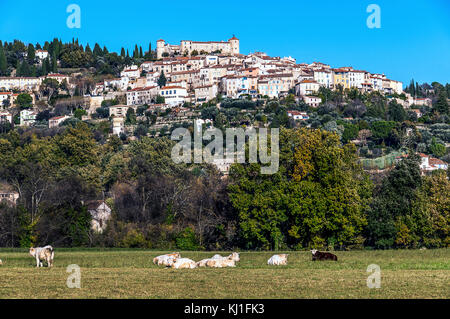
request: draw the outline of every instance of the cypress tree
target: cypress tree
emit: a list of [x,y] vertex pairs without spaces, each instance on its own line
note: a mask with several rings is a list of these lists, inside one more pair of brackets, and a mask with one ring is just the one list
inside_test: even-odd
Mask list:
[[51,71],[54,73],[58,72],[57,71],[57,62],[56,55],[54,55],[52,56],[52,60]]
[[1,44],[0,49],[0,75],[7,75],[7,62],[6,57],[3,46]]
[[143,51],[141,46],[140,45],[139,53],[139,57],[142,58],[143,58]]
[[96,43],[94,47],[94,48],[93,52],[94,56],[101,56],[103,52],[98,43]]
[[35,54],[35,50],[33,45],[31,44],[28,45],[27,58],[28,62],[30,65],[34,64],[35,58],[36,58]]
[[126,55],[125,50],[122,46],[121,50],[121,54],[119,54],[123,57],[125,57],[125,53]]
[[85,50],[86,53],[88,53],[92,54],[92,51],[89,45],[90,44],[87,44]]
[[48,74],[48,67],[49,61],[48,63],[48,58],[47,58],[43,61],[41,71],[41,75],[45,76],[46,75]]

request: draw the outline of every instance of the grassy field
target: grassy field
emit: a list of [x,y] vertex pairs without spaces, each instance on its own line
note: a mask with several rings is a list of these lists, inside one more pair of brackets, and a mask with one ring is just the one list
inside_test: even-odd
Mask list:
[[[152,258],[165,252],[142,250],[85,250],[55,249],[55,267],[51,269],[43,268],[37,269],[33,258],[29,256],[26,250],[14,250],[0,249],[0,259],[4,262],[0,269],[0,298],[450,298],[450,249],[426,250],[404,250],[336,252],[339,262],[326,261],[312,262],[310,252],[289,252],[289,264],[285,266],[267,266],[266,261],[274,252],[242,252],[240,262],[236,268],[167,269],[153,265]],[[66,286],[68,274],[65,268],[70,264],[78,264],[81,268],[81,289],[71,289]],[[369,275],[366,271],[368,264],[378,264],[381,268],[381,289],[371,289],[367,287],[366,280]],[[215,252],[181,252],[182,257],[187,257],[197,261],[212,256]],[[224,255],[229,252],[220,252]]]

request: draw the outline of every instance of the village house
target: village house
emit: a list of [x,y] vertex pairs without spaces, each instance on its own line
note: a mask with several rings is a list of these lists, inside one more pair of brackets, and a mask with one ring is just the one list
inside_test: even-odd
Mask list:
[[287,110],[288,117],[290,117],[294,119],[295,120],[305,120],[309,119],[309,117],[306,112],[303,112],[292,110],[288,111]]
[[210,85],[202,86],[194,88],[195,99],[195,103],[203,103],[215,98],[218,92],[218,88],[217,85],[214,84]]
[[68,84],[70,80],[70,76],[61,74],[53,73],[51,74],[49,74],[43,78],[48,79],[46,78],[51,79],[57,80],[60,85],[63,81],[66,81]]
[[158,92],[158,87],[156,86],[152,86],[148,87],[138,87],[129,91],[128,90],[126,94],[127,96],[127,105],[137,105],[150,104],[155,97],[157,96]]
[[113,117],[112,120],[112,130],[113,134],[119,136],[120,138],[120,135],[125,133],[125,128],[124,124],[125,118],[123,117]]
[[0,124],[7,123],[7,122],[11,124],[13,123],[13,119],[12,114],[7,111],[4,111],[0,110]]
[[309,80],[303,80],[295,85],[295,89],[296,95],[301,96],[310,95],[318,92],[320,87],[319,83],[315,81]]
[[290,89],[294,87],[294,79],[291,73],[286,74],[282,73],[281,74],[277,74],[263,75],[259,76],[258,92],[262,95],[266,95],[270,97],[279,97],[280,94],[287,93]]
[[20,112],[20,126],[30,126],[34,124],[36,120],[37,112],[32,110],[25,109]]
[[5,203],[11,205],[16,205],[17,201],[19,198],[19,193],[15,191],[14,190],[10,185],[4,183],[0,183],[0,203]]
[[48,51],[39,49],[35,51],[35,55],[39,60],[43,60],[47,58],[49,55]]
[[127,112],[130,106],[124,105],[115,105],[109,107],[109,113],[110,117],[126,117]]
[[185,101],[188,96],[186,88],[184,88],[180,86],[166,86],[159,89],[159,95],[163,97],[164,97],[165,103],[170,104],[168,105],[174,106],[184,104]]
[[53,117],[49,119],[48,124],[49,128],[52,128],[57,127],[66,120],[70,118],[70,116],[64,115],[66,116],[61,116]]
[[303,99],[305,103],[312,107],[318,107],[322,101],[320,97],[312,96],[303,96]]
[[3,90],[9,91],[14,89],[23,91],[27,90],[30,91],[34,91],[38,89],[41,84],[43,79],[45,79],[43,77],[39,78],[40,77],[0,77],[0,89],[5,89]]
[[432,157],[432,156],[421,153],[419,153],[419,155],[421,159],[420,167],[422,174],[428,173],[438,169],[447,170],[449,165],[445,162],[439,159]]

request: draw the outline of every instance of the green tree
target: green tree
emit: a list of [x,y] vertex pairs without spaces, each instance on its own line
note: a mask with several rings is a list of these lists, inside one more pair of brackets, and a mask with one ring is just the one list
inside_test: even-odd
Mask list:
[[166,84],[167,80],[164,74],[164,71],[162,71],[158,79],[157,83],[159,87],[164,87]]
[[36,56],[35,55],[35,49],[32,43],[28,45],[27,56],[27,60],[30,65],[33,65],[35,61]]
[[440,113],[441,114],[448,114],[449,112],[449,107],[447,99],[447,95],[445,89],[441,88],[438,92],[438,96],[436,101],[434,105],[433,104],[433,109]]
[[395,101],[391,101],[388,106],[388,119],[391,121],[402,122],[406,120],[407,118],[407,114],[403,107],[398,103]]
[[28,93],[22,93],[18,95],[15,102],[20,108],[20,109],[24,109],[31,108],[33,99],[32,98]]
[[3,46],[2,44],[0,47],[0,75],[5,76],[7,75],[7,70],[8,66],[6,57]]
[[131,107],[129,107],[126,114],[126,118],[125,123],[128,124],[132,125],[136,124],[137,118],[136,120],[136,115],[134,109]]
[[432,142],[430,146],[430,150],[433,155],[437,157],[443,157],[446,153],[446,149],[445,145],[438,143],[437,142],[435,137],[433,137],[432,140]]
[[419,166],[420,162],[419,156],[411,152],[408,157],[399,162],[395,167],[383,181],[379,193],[375,196],[367,217],[368,221],[367,233],[368,239],[368,244],[380,248],[385,248],[394,247],[398,229],[401,229],[404,233],[406,230],[404,226],[398,223],[398,220],[407,216],[411,215],[413,203],[416,199],[415,191],[422,185]]

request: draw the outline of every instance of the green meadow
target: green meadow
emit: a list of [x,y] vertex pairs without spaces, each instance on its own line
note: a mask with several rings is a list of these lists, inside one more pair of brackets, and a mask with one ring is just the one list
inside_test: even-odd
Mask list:
[[[153,257],[168,252],[146,250],[94,249],[61,249],[55,248],[54,268],[36,268],[34,259],[28,255],[28,250],[16,249],[0,249],[0,259],[4,262],[0,267],[0,298],[201,298],[450,298],[450,249],[416,250],[386,250],[336,251],[339,261],[311,261],[310,251],[289,252],[288,266],[267,266],[267,260],[275,252],[240,252],[241,259],[236,268],[169,269],[152,264]],[[381,269],[381,288],[367,288],[367,267],[371,264],[379,265]],[[81,270],[81,288],[68,288],[66,282],[70,273],[66,272],[66,267],[72,264],[78,265]],[[197,260],[210,257],[216,253],[227,255],[231,252],[201,252],[181,251],[181,256]]]

